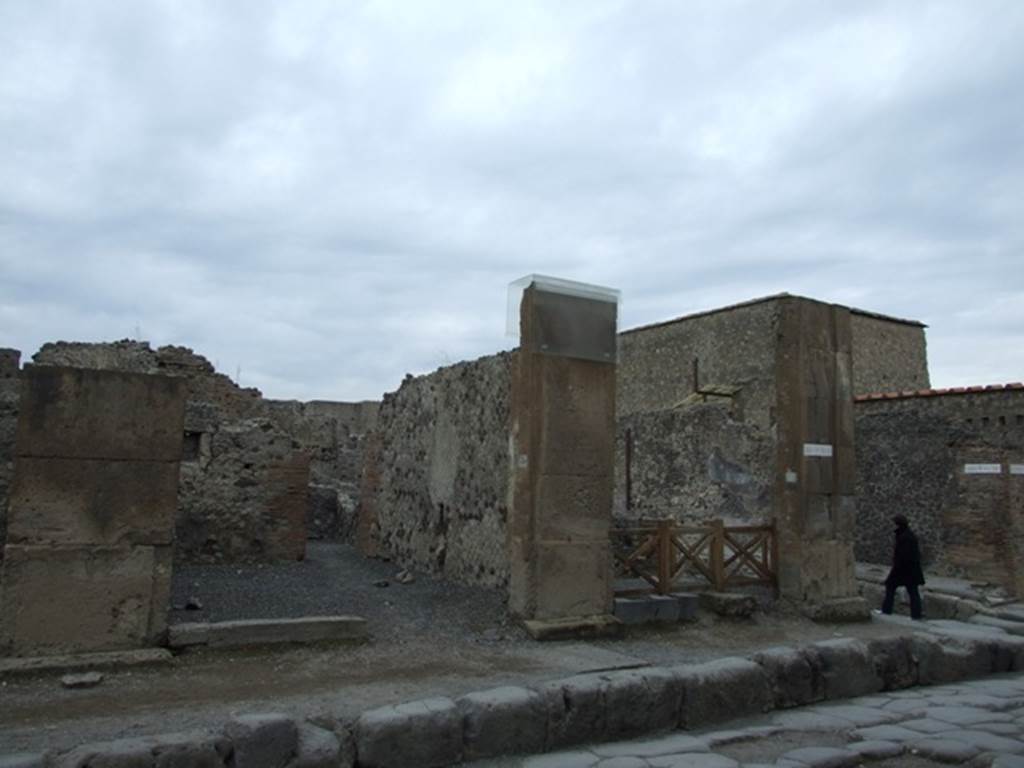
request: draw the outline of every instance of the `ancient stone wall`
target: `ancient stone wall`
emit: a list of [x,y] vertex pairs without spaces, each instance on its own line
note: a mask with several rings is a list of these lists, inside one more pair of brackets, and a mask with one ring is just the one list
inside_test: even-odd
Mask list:
[[[762,524],[771,517],[774,450],[772,431],[757,424],[736,419],[728,398],[713,398],[665,410],[635,413],[618,419],[616,439],[616,488],[615,509],[617,518],[669,518],[692,524],[720,518],[729,524]],[[629,466],[629,483],[625,478]]]
[[[302,558],[306,534],[325,538],[339,538],[350,534],[364,435],[374,425],[375,403],[290,402],[264,400],[257,389],[239,387],[201,356],[184,347],[167,346],[154,350],[145,342],[127,340],[105,344],[59,342],[45,345],[33,358],[37,364],[155,373],[186,379],[188,389],[175,556],[180,562],[252,562]],[[309,474],[303,490],[281,494],[277,479],[285,472],[291,489],[297,471]]]
[[0,560],[3,556],[3,545],[6,540],[6,531],[8,492],[13,475],[15,435],[17,422],[19,391],[20,351],[12,349],[0,348]]
[[887,395],[860,397],[856,403],[858,520],[856,552],[859,560],[884,564],[891,561],[892,532],[891,515],[906,514],[921,542],[926,567],[930,572],[992,582],[1024,595],[1024,576],[1018,563],[1024,562],[1024,386],[1019,384],[1006,387],[936,390],[911,396]]
[[0,655],[30,655],[128,648],[158,643],[166,626],[179,463],[182,450],[185,387],[179,378],[32,365],[21,376],[14,479],[10,490],[9,521],[0,589]]
[[510,353],[504,353],[443,368],[425,376],[407,377],[397,391],[386,395],[380,407],[372,450],[367,450],[359,521],[361,546],[367,553],[386,555],[403,565],[464,583],[500,587],[508,582],[508,557],[506,549],[509,431]]
[[366,438],[375,426],[379,403],[372,401],[352,402],[313,401],[309,402],[266,400],[269,414],[299,445],[310,456],[309,513],[307,522],[309,538],[332,540],[351,540],[354,534],[355,514],[359,497],[359,484]]
[[774,297],[619,333],[617,389],[616,480],[614,510],[617,518],[666,517],[692,523],[721,518],[731,521],[762,521],[771,517],[770,487],[774,460],[775,355],[778,320],[778,300]]
[[924,389],[930,387],[926,351],[925,326],[919,322],[886,317],[858,310],[851,310],[854,394]]
[[770,427],[771,411],[775,401],[774,382],[775,347],[773,341],[777,332],[778,312],[776,296],[748,303],[625,331],[619,334],[617,385],[617,417],[621,419],[634,413],[673,408],[697,393],[709,391],[732,400],[732,410],[738,420],[755,423],[764,428]]

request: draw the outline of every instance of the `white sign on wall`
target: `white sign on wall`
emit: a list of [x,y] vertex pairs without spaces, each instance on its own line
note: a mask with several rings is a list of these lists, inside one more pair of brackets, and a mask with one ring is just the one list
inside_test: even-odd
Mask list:
[[805,457],[833,457],[833,446],[830,444],[805,443],[803,447],[803,453]]
[[969,463],[964,465],[964,474],[1001,474],[1002,470],[1001,464],[995,463]]
[[1024,464],[1009,464],[1009,473],[1012,475],[1024,475]]

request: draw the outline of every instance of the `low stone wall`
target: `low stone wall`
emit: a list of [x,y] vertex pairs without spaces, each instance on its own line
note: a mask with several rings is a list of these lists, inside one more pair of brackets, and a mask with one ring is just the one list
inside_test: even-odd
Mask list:
[[620,519],[665,518],[695,524],[720,518],[731,524],[757,524],[765,522],[772,516],[772,473],[775,450],[773,434],[756,423],[738,421],[733,417],[731,403],[725,400],[711,400],[673,409],[632,414],[618,420],[616,440],[615,516]]
[[892,514],[907,515],[921,542],[925,567],[933,573],[1001,584],[1011,593],[1024,594],[1024,573],[1019,565],[1024,559],[1024,386],[959,391],[931,391],[858,399],[855,406],[857,445],[857,560],[889,564],[892,556]]
[[461,583],[503,587],[508,583],[508,556],[506,548],[507,499],[509,470],[509,432],[510,352],[442,368],[425,376],[407,377],[398,390],[385,396],[380,408],[372,447],[366,454],[364,493],[360,509],[361,546],[367,554],[385,554],[403,565],[439,575]]
[[[474,759],[562,750],[586,744],[624,740],[682,729],[708,728],[744,717],[821,702],[953,682],[1024,669],[1024,638],[1000,634],[956,633],[946,636],[921,633],[882,637],[869,641],[834,639],[796,647],[775,647],[746,658],[728,657],[705,663],[580,674],[530,687],[509,686],[469,693],[457,699],[438,697],[372,709],[349,721],[324,714],[307,723],[281,714],[236,715],[219,729],[136,738],[81,746],[64,754],[26,755],[22,764],[89,765],[116,759],[118,764],[239,766],[252,764],[337,768],[441,768]],[[918,716],[909,711],[901,716],[908,719]]]

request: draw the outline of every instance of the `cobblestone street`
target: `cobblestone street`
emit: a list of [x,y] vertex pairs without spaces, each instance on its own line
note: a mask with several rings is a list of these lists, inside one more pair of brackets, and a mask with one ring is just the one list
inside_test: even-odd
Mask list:
[[875,767],[965,764],[1016,768],[1024,766],[1024,673],[941,686],[916,688],[780,712],[764,718],[734,723],[727,729],[673,733],[657,738],[596,745],[588,748],[523,758],[507,758],[475,762],[472,768],[748,768],[773,765],[777,768],[841,768],[868,763]]

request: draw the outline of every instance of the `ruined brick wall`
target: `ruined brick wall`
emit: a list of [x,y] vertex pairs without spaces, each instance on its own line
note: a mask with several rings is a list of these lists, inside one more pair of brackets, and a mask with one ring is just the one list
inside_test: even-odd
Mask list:
[[310,457],[308,532],[310,538],[330,540],[351,540],[354,534],[355,514],[359,497],[359,482],[367,436],[375,426],[379,403],[372,401],[352,402],[313,401],[309,402],[266,400],[270,415],[299,445]]
[[184,347],[167,346],[154,350],[145,342],[126,340],[107,344],[57,342],[44,345],[33,358],[36,364],[162,374],[186,380],[185,434],[177,508],[175,557],[178,562],[260,562],[303,558],[309,492],[281,494],[279,475],[287,466],[291,477],[309,464],[299,442],[276,422],[257,389],[237,387],[228,377],[216,372],[208,360]]
[[19,396],[20,351],[14,349],[0,348],[0,560],[3,556],[3,546],[6,540],[7,513],[9,488],[13,477],[15,437],[16,432]]
[[[859,560],[880,563],[891,562],[892,531],[891,516],[899,512],[907,516],[920,539],[927,568],[930,572],[992,582],[1024,595],[1024,576],[1019,567],[1024,551],[1024,385],[966,390],[937,390],[925,396],[858,398],[856,405],[858,519],[856,553]],[[965,465],[997,464],[1000,472],[976,474],[965,470]]]
[[508,557],[506,547],[509,433],[510,352],[438,369],[429,375],[407,378],[396,392],[386,395],[379,409],[373,449],[367,452],[365,492],[359,512],[362,546],[368,553],[388,555],[400,564],[463,583],[502,587],[508,582]]
[[853,344],[854,394],[926,389],[930,386],[926,351],[925,326],[915,321],[905,321],[864,312],[859,310],[851,310]]
[[617,518],[668,517],[691,523],[720,518],[732,522],[765,520],[771,516],[771,480],[774,469],[774,426],[778,303],[775,297],[624,332],[619,335],[615,495],[614,510]]

